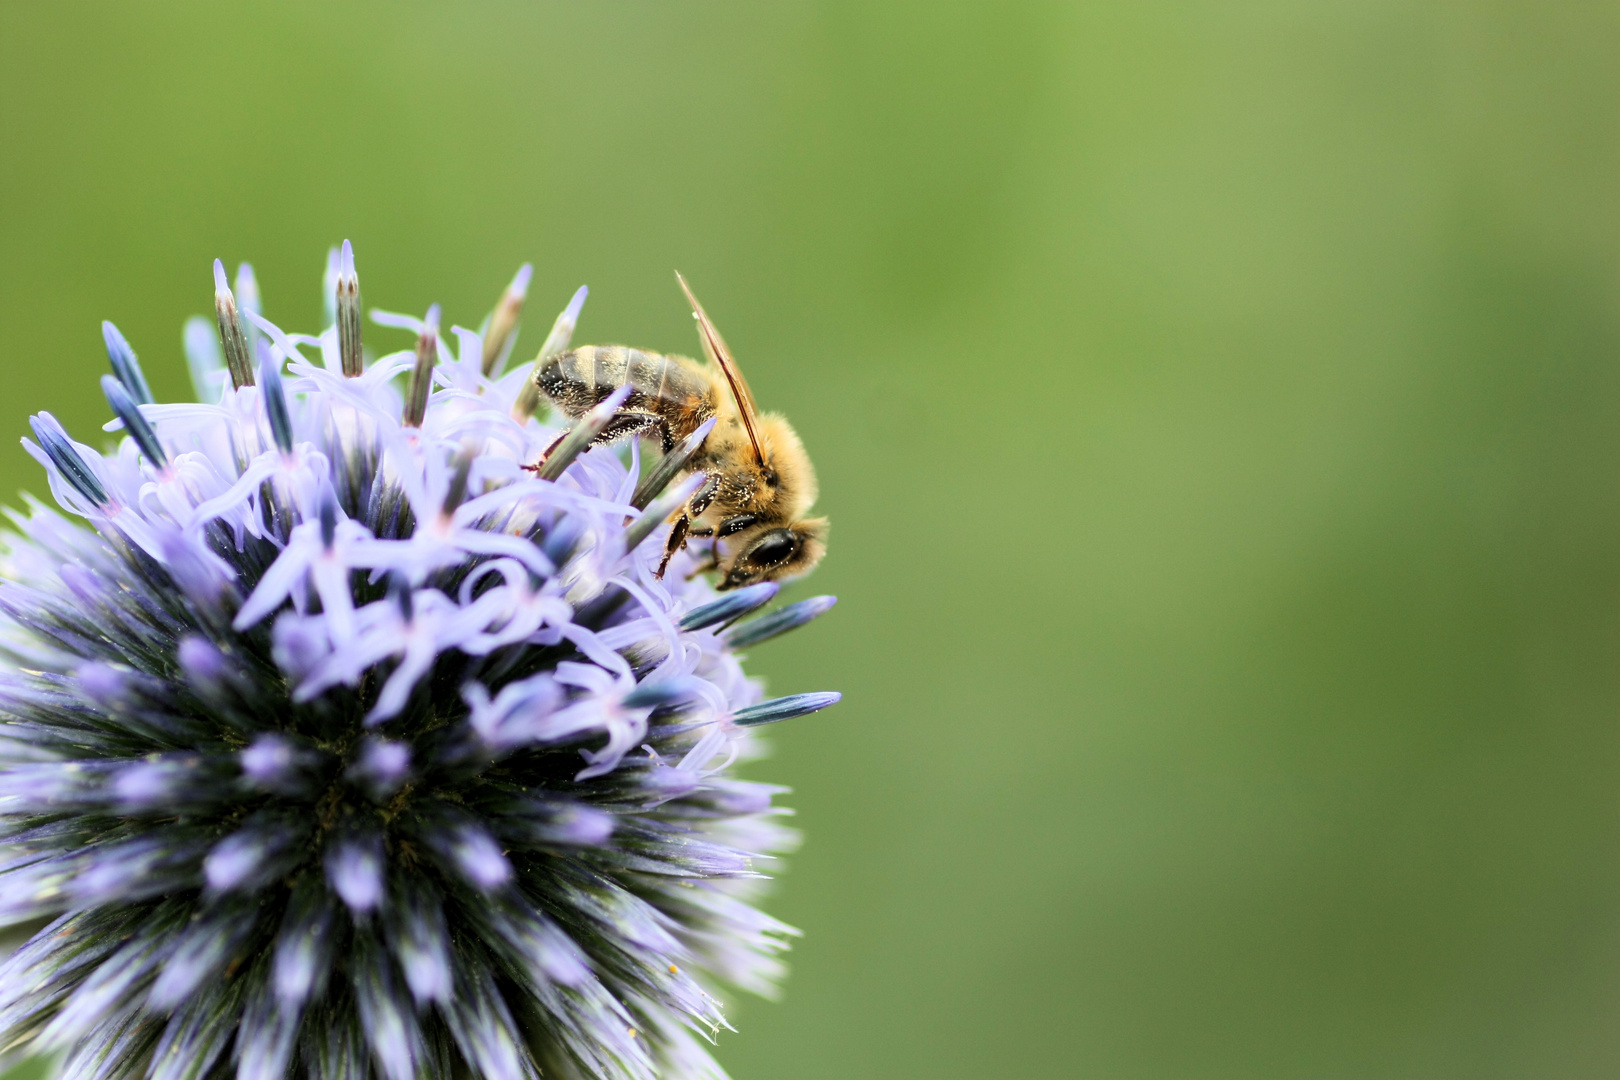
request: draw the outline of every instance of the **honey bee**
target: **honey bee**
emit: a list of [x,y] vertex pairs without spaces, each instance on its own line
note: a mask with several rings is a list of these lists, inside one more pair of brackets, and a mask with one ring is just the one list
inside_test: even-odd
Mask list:
[[676,276],[694,311],[707,364],[677,355],[665,356],[623,346],[583,346],[544,361],[535,377],[540,391],[565,415],[576,420],[627,383],[632,392],[592,444],[639,436],[657,440],[666,455],[712,417],[718,420],[685,469],[707,473],[707,479],[676,516],[657,575],[661,578],[672,556],[684,547],[689,536],[715,538],[712,569],[719,571],[721,590],[805,574],[815,566],[825,553],[828,519],[803,517],[818,496],[814,469],[795,430],[779,413],[760,413],[732,355],[683,277]]

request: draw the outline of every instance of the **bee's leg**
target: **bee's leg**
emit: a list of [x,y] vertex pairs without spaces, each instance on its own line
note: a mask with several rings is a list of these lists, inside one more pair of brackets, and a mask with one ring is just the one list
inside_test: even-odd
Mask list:
[[718,477],[711,474],[707,480],[689,500],[686,506],[673,523],[664,554],[655,577],[661,579],[673,555],[684,547],[692,522],[708,508],[718,491]]
[[671,529],[664,553],[655,575],[658,580],[662,578],[673,555],[684,546],[690,522],[689,518],[684,511],[676,519]]
[[[620,410],[591,442],[593,446],[611,443],[622,438],[648,432],[659,427],[667,427],[665,420],[656,414],[640,411]],[[534,464],[522,466],[528,471],[537,472],[542,468],[547,460],[573,429],[569,428],[558,435]]]
[[538,473],[552,453],[556,450],[572,429],[570,428],[562,431],[542,453],[535,463],[521,466],[525,470]]
[[645,434],[653,434],[655,429],[667,427],[665,420],[656,414],[637,410],[620,410],[592,441],[592,445],[604,445],[628,437]]
[[717,474],[710,473],[706,481],[687,503],[686,515],[694,520],[701,516],[709,507],[718,493],[719,489],[719,478]]

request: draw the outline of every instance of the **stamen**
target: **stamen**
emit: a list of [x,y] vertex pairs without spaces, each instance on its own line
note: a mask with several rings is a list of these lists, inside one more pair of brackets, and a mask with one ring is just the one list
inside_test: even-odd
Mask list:
[[630,502],[639,509],[643,508],[664,489],[673,478],[699,450],[717,422],[718,417],[714,417],[704,423],[684,440],[682,444],[661,460],[638,486]]
[[326,265],[322,277],[323,329],[333,327],[336,322],[336,312],[337,286],[339,278],[339,250],[335,246],[328,249]]
[[567,349],[589,291],[587,286],[582,285],[573,296],[563,312],[559,315],[541,348],[540,355],[548,357],[558,354]]
[[657,526],[665,521],[691,497],[703,484],[707,477],[705,473],[699,472],[693,474],[662,498],[649,507],[625,529],[624,542],[626,553],[634,550]]
[[775,582],[763,582],[734,591],[719,599],[693,609],[681,619],[679,625],[682,630],[693,631],[740,618],[769,602],[778,593],[780,586]]
[[228,285],[222,260],[216,259],[214,263],[215,297],[216,311],[221,343],[234,389],[254,384],[253,367],[248,343],[234,295]]
[[263,382],[262,391],[267,418],[276,444],[283,454],[291,454],[293,447],[293,431],[280,373],[280,362],[267,352],[260,366],[260,376]]
[[432,372],[437,359],[440,306],[435,304],[429,308],[416,344],[416,362],[413,370],[401,423],[407,427],[420,427],[424,418],[432,381]]
[[339,258],[335,297],[336,310],[335,315],[343,375],[353,378],[362,374],[364,365],[361,343],[361,307],[352,247],[347,238],[343,243]]
[[738,710],[733,715],[733,722],[740,726],[757,726],[774,723],[819,711],[841,701],[842,694],[837,692],[820,692],[792,695],[774,699]]
[[326,248],[326,269],[321,270],[321,330],[329,330],[337,324],[337,247]]
[[699,693],[698,688],[701,684],[696,680],[682,677],[675,677],[640,683],[621,703],[628,708],[657,708],[692,699]]
[[109,404],[141,451],[154,466],[160,470],[168,468],[168,459],[154,431],[140,411],[138,406],[122,382],[110,375],[103,375],[101,379],[102,389]]
[[256,279],[256,275],[250,263],[244,262],[239,265],[234,285],[234,291],[243,310],[262,315],[262,299]]
[[320,510],[320,522],[323,547],[329,551],[333,548],[335,539],[336,517],[337,506],[329,494],[323,501]]
[[113,323],[105,320],[102,325],[105,343],[113,370],[132,398],[139,404],[151,404],[154,400],[135,353]]
[[627,383],[593,408],[572,427],[536,470],[540,479],[557,480],[572,462],[607,426],[634,389]]
[[198,400],[211,405],[218,400],[217,374],[224,368],[223,356],[213,327],[205,317],[193,316],[185,324],[183,338],[188,367]]
[[411,585],[408,577],[402,573],[395,571],[388,575],[388,591],[389,595],[399,607],[403,618],[406,623],[412,622],[414,615],[414,605]]
[[452,461],[452,472],[441,507],[441,513],[448,518],[465,499],[468,491],[470,471],[476,452],[465,447],[458,451]]
[[[566,518],[549,530],[540,548],[554,566],[560,566],[568,561],[585,533],[585,528],[579,518],[570,516]],[[621,598],[629,595],[620,590],[618,594]]]
[[383,802],[409,779],[411,757],[410,744],[371,737],[362,740],[357,758],[345,772],[345,779],[364,790],[374,801]]
[[[239,265],[234,284],[235,295],[241,311],[250,315],[263,316],[262,299],[253,269],[249,263],[244,262]],[[263,333],[249,318],[244,325],[249,357],[254,360],[249,365],[249,370],[253,370],[257,359],[261,358],[263,343]]]
[[519,319],[532,275],[532,264],[524,263],[502,295],[491,317],[483,341],[483,375],[490,378],[504,369],[506,361],[515,344]]
[[740,649],[755,645],[797,628],[822,615],[836,604],[837,598],[833,596],[818,596],[795,603],[730,630],[724,636],[727,643],[732,649]]
[[77,492],[98,507],[107,507],[111,501],[99,480],[73,446],[60,432],[60,425],[48,412],[30,417],[30,425],[42,448],[56,466],[63,477]]
[[567,349],[570,342],[582,308],[588,296],[588,287],[582,285],[576,292],[565,309],[558,317],[538,353],[529,373],[520,389],[512,410],[512,416],[522,423],[532,416],[539,402],[540,394],[537,379],[539,372],[545,361]]
[[328,883],[349,908],[354,915],[363,917],[381,903],[384,891],[384,854],[380,840],[369,833],[352,833],[327,848],[324,861]]

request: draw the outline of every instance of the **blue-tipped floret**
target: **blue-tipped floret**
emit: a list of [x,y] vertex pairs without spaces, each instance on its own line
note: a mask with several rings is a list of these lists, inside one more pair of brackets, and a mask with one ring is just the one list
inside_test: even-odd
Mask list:
[[771,700],[737,710],[733,721],[740,726],[756,726],[775,723],[817,712],[839,702],[842,696],[840,692],[816,692],[791,695]]
[[719,599],[696,608],[683,617],[680,623],[682,629],[692,631],[703,629],[711,626],[728,624],[750,613],[773,599],[781,587],[777,582],[762,582],[727,593]]
[[293,430],[281,377],[279,362],[268,351],[261,361],[259,370],[261,387],[267,419],[275,444],[283,454],[291,454],[293,447]]
[[42,413],[30,418],[30,425],[40,445],[65,481],[94,506],[107,506],[110,501],[101,482],[69,440],[62,434],[60,426],[50,414]]
[[759,644],[803,625],[832,609],[838,600],[833,596],[823,595],[800,601],[730,629],[723,636],[730,647],[740,649]]
[[101,383],[104,395],[113,411],[137,445],[154,467],[161,469],[168,468],[168,458],[155,433],[122,383],[112,376],[102,376]]
[[137,404],[150,404],[154,400],[135,353],[116,326],[108,320],[102,324],[104,338],[110,362],[116,376]]

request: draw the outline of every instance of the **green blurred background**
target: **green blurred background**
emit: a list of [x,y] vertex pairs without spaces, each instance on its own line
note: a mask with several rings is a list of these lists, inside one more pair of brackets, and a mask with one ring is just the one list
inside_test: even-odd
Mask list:
[[159,398],[190,395],[179,345],[182,319],[210,309],[210,259],[254,261],[272,319],[313,330],[326,246],[354,239],[366,302],[475,325],[519,262],[536,262],[527,345],[581,281],[593,288],[578,338],[690,352],[696,341],[670,269],[686,271],[743,362],[762,404],[789,412],[818,461],[835,540],[824,566],[794,593],[837,592],[835,614],[752,658],[777,692],[842,688],[841,708],[785,726],[757,776],[789,783],[806,837],[772,909],[807,931],[782,1003],[741,1002],[718,1054],[737,1078],[1599,1077],[1620,1074],[1620,306],[1620,7],[1613,3],[1356,3],[882,4],[88,4],[0,6],[0,319],[5,345],[0,493],[45,486],[16,444],[29,412],[48,407],[86,438],[102,420],[100,318],[115,319],[141,354]]

